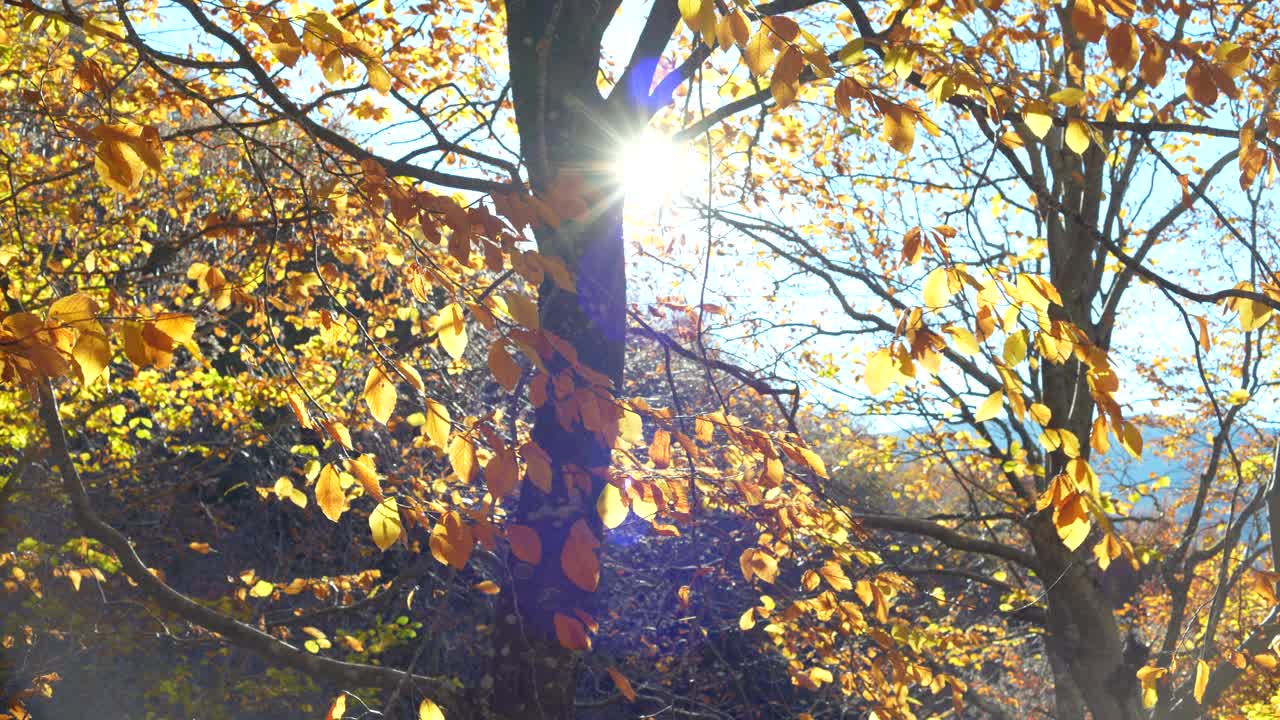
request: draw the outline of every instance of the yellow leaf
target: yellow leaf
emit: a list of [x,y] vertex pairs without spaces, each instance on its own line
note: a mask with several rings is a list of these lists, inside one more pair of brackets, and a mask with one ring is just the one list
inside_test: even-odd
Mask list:
[[621,525],[627,518],[629,511],[628,507],[623,503],[621,494],[617,487],[611,484],[606,484],[597,500],[596,507],[604,526],[609,529],[614,529]]
[[256,598],[265,598],[271,596],[275,589],[273,584],[264,580],[257,580],[249,591],[249,595]]
[[1103,539],[1096,544],[1093,550],[1099,569],[1105,571],[1110,565],[1113,560],[1121,555],[1123,551],[1123,547],[1120,542],[1113,533],[1108,532]]
[[540,330],[540,321],[538,309],[536,303],[524,294],[514,293],[503,293],[502,298],[506,304],[507,310],[515,322],[530,330]]
[[345,714],[346,708],[346,697],[344,693],[343,695],[336,696],[324,720],[341,720]]
[[1087,125],[1081,119],[1072,119],[1068,121],[1064,137],[1065,143],[1072,151],[1078,154],[1083,154],[1089,147],[1091,141]]
[[679,0],[678,5],[682,18],[688,27],[701,35],[704,41],[709,45],[714,45],[716,19],[714,12],[714,0]]
[[331,84],[336,84],[341,82],[345,73],[345,65],[341,51],[335,49],[327,54],[323,59],[321,65],[323,77]]
[[379,93],[385,95],[390,91],[391,77],[385,66],[380,63],[373,62],[367,65],[368,77],[368,81],[370,86]]
[[815,666],[810,669],[807,674],[810,682],[815,686],[820,686],[825,683],[829,683],[833,682],[834,678],[831,672],[824,668]]
[[1033,403],[1029,408],[1032,418],[1043,427],[1047,426],[1051,420],[1052,416],[1052,412],[1050,408],[1043,404],[1039,403]]
[[347,500],[340,483],[339,474],[332,464],[325,464],[320,473],[315,488],[316,500],[325,516],[333,522],[337,522],[347,507]]
[[1244,389],[1236,389],[1229,394],[1227,398],[1228,403],[1235,405],[1243,405],[1250,399],[1251,395],[1249,391]]
[[418,720],[446,720],[443,712],[435,702],[429,699],[424,699],[420,704],[418,711]]
[[897,374],[891,353],[886,349],[880,349],[869,356],[864,376],[866,385],[872,395],[878,395],[888,388]]
[[345,424],[339,421],[333,421],[321,420],[322,424],[331,438],[338,443],[344,448],[349,451],[354,449],[350,433]]
[[1091,526],[1091,521],[1085,505],[1085,498],[1079,493],[1071,492],[1063,503],[1055,507],[1053,519],[1061,540],[1067,548],[1074,551],[1081,545],[1088,536]]
[[[1238,320],[1242,330],[1247,331],[1255,330],[1263,326],[1270,318],[1272,310],[1263,303],[1244,298],[1232,298],[1229,302],[1229,307],[1238,311]],[[1252,286],[1248,284],[1241,284],[1236,289],[1252,290]]]
[[201,554],[208,554],[212,551],[209,543],[203,542],[191,542],[188,547],[192,550]]
[[952,337],[952,347],[960,354],[966,356],[972,356],[980,353],[980,346],[975,336],[966,328],[955,325],[950,325],[944,328],[944,332]]
[[553,473],[550,463],[550,459],[546,452],[535,443],[530,442],[521,447],[521,457],[524,459],[529,480],[544,493],[551,493],[553,480]]
[[925,306],[931,309],[938,309],[946,306],[955,292],[960,288],[958,282],[953,286],[951,272],[947,267],[937,267],[926,276],[923,285],[923,301]]
[[90,321],[82,324],[72,352],[73,358],[80,370],[83,384],[88,386],[101,375],[111,361],[111,348],[105,331],[100,324],[95,321]]
[[1143,439],[1137,426],[1130,422],[1125,421],[1122,426],[1120,436],[1121,445],[1136,459],[1141,457],[1143,446]]
[[1043,102],[1029,102],[1024,109],[1023,118],[1028,129],[1037,137],[1043,139],[1053,125],[1053,119],[1050,108]]
[[188,342],[192,339],[196,326],[195,317],[185,314],[170,314],[158,315],[153,322],[154,327],[172,340],[174,345],[180,345]]
[[1144,708],[1149,708],[1155,705],[1158,700],[1157,682],[1167,673],[1167,669],[1151,666],[1147,666],[1138,670],[1136,674],[1141,686],[1143,692],[1142,697]]
[[395,385],[380,367],[375,366],[368,374],[362,395],[362,399],[366,404],[372,417],[378,422],[385,425],[392,414],[397,400],[397,391]]
[[825,479],[829,479],[829,475],[825,467],[825,464],[821,457],[810,449],[805,447],[800,447],[798,450],[805,464],[819,477]]
[[397,541],[401,534],[402,524],[395,497],[388,497],[375,507],[369,518],[369,522],[373,539],[378,548],[384,551]]
[[157,129],[149,126],[145,127],[126,125],[100,125],[92,130],[92,135],[99,141],[95,150],[95,167],[105,184],[120,193],[129,193],[139,185],[146,168],[158,172],[161,168],[161,140]]
[[1202,659],[1198,659],[1197,662],[1194,689],[1194,696],[1197,704],[1203,704],[1203,700],[1210,676],[1211,667]]
[[1078,104],[1085,98],[1085,94],[1081,89],[1073,87],[1066,87],[1051,94],[1049,99],[1055,103],[1066,106],[1073,106]]
[[586,520],[580,518],[571,526],[569,534],[563,546],[561,554],[561,568],[566,578],[579,588],[588,592],[594,592],[599,583],[600,565],[596,551],[601,544],[587,524]]
[[475,446],[463,435],[456,435],[450,444],[448,453],[451,467],[462,482],[469,484],[474,480],[477,469]]
[[1021,363],[1026,357],[1028,346],[1028,332],[1024,329],[1015,332],[1007,336],[1003,348],[1003,358],[1006,364],[1012,366]]
[[643,442],[643,424],[641,416],[630,408],[626,408],[623,412],[619,425],[620,437],[628,443],[632,445],[637,445]]
[[500,592],[500,588],[498,584],[490,580],[486,580],[472,585],[473,589],[487,595],[495,595]]
[[441,450],[445,449],[448,445],[448,441],[451,430],[451,417],[449,411],[444,405],[428,398],[425,402],[425,414],[423,431],[431,445]]
[[313,429],[315,426],[315,422],[304,399],[295,393],[291,391],[286,394],[290,405],[301,426],[306,429]]
[[465,351],[468,338],[463,311],[459,303],[452,303],[443,309],[433,318],[432,325],[436,332],[440,345],[450,357],[456,360],[460,359]]
[[773,63],[774,57],[774,51],[772,43],[771,34],[768,29],[762,27],[748,42],[744,50],[745,59],[748,67],[752,74],[759,77],[767,73]]
[[1004,392],[997,390],[988,396],[979,406],[975,414],[975,422],[983,422],[997,416],[1002,408],[1004,400]]

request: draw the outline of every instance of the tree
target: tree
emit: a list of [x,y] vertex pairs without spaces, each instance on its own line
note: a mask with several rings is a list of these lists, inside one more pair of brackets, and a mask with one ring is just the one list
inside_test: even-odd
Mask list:
[[[1045,600],[1042,631],[1061,717],[1139,717],[1143,703],[1161,697],[1156,713],[1194,712],[1188,694],[1213,700],[1241,674],[1240,663],[1211,662],[1225,608],[1251,616],[1271,577],[1246,596],[1241,582],[1268,543],[1254,527],[1269,493],[1218,494],[1221,482],[1247,488],[1262,465],[1220,470],[1235,413],[1221,412],[1215,444],[1169,564],[1166,633],[1150,667],[1128,654],[1114,613],[1086,570],[1079,550],[1096,526],[1099,566],[1138,558],[1090,461],[1109,441],[1141,455],[1142,426],[1122,403],[1114,344],[1121,298],[1140,279],[1181,302],[1226,302],[1241,316],[1243,378],[1254,383],[1265,324],[1280,297],[1261,239],[1262,183],[1277,161],[1274,32],[1258,7],[1120,2],[933,4],[655,2],[639,20],[617,3],[523,0],[497,4],[338,5],[328,10],[178,1],[171,6],[147,3],[6,4],[5,137],[9,217],[0,377],[35,406],[13,423],[22,455],[4,488],[18,487],[33,462],[56,468],[80,533],[108,549],[148,603],[281,665],[352,688],[381,687],[396,705],[406,686],[454,715],[572,717],[590,631],[609,610],[598,603],[604,527],[641,505],[660,533],[696,526],[708,511],[736,511],[760,530],[738,559],[745,581],[795,589],[745,610],[742,628],[767,618],[795,686],[836,685],[882,715],[910,717],[913,685],[991,705],[942,660],[984,639],[948,626],[913,632],[911,582],[869,547],[862,528],[913,534],[1016,566],[1022,593],[1038,585]],[[864,373],[873,393],[898,380],[936,378],[889,404],[918,411],[944,464],[963,460],[1002,486],[948,476],[986,494],[955,520],[854,513],[801,433],[804,416],[770,377],[707,350],[721,306],[690,302],[688,340],[666,346],[774,402],[769,412],[721,407],[689,414],[621,398],[628,318],[623,194],[611,165],[619,144],[657,121],[722,159],[705,198],[707,284],[715,227],[760,244],[771,258],[818,280],[853,327],[833,332],[812,315],[797,318],[818,337],[878,333],[893,340],[872,355]],[[210,422],[264,447],[284,432],[311,462],[274,483],[273,495],[301,504],[310,485],[317,508],[336,523],[357,504],[375,546],[429,554],[454,573],[468,572],[474,549],[507,554],[481,679],[462,688],[447,679],[311,652],[255,625],[252,599],[282,599],[294,582],[247,574],[234,611],[194,600],[148,570],[144,554],[96,510],[86,477],[130,468],[149,436],[95,427],[92,414],[126,394],[170,435]],[[1223,289],[1200,290],[1152,265],[1152,251],[1200,207],[1240,240]],[[955,183],[937,183],[934,159],[884,161],[880,143],[837,143],[843,126],[880,128],[893,151],[912,153],[919,127],[952,143]],[[1155,168],[1182,181],[1183,199],[1144,227],[1141,205],[1126,207],[1139,170]],[[1168,693],[1189,604],[1207,591],[1212,610],[1198,640],[1197,678]],[[844,187],[899,202],[912,182],[928,204],[915,213],[945,217],[951,193],[965,228],[858,205]],[[1171,160],[1152,136],[1229,138],[1236,146],[1201,173],[1190,145]],[[978,194],[1011,205],[1033,221],[1001,220],[1008,243],[989,243],[973,213]],[[1237,622],[1244,666],[1262,661],[1275,616]],[[1248,203],[1222,206],[1207,193],[1233,160]],[[449,390],[480,358],[508,399],[500,409],[473,380]],[[941,432],[938,403],[952,403],[974,432],[968,439]],[[1195,546],[1205,521],[1225,516],[1219,545]],[[789,355],[833,378],[840,369],[818,352]],[[1191,579],[1207,561],[1219,563],[1217,590]],[[1231,128],[1200,124],[1215,106],[1233,112]],[[160,28],[184,27],[187,50],[174,49]],[[269,408],[288,407],[296,426],[285,431]],[[998,328],[1006,337],[999,353],[982,349]],[[984,522],[985,540],[952,526]],[[731,119],[759,109],[754,130]],[[1217,401],[1206,369],[1199,396]],[[228,456],[203,439],[193,452]],[[902,298],[923,282],[922,305]],[[990,174],[998,158],[1014,180]]]

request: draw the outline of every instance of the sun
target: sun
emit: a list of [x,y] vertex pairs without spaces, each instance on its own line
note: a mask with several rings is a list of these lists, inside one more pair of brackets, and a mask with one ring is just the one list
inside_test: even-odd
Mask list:
[[616,160],[615,172],[624,194],[629,213],[633,211],[647,212],[659,210],[697,187],[700,177],[705,177],[705,170],[696,154],[688,144],[675,142],[660,133],[647,129],[622,145]]

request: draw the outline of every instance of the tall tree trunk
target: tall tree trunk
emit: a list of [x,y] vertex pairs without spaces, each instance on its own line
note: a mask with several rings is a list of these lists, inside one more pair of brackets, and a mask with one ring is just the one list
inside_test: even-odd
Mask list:
[[[1125,666],[1124,642],[1109,600],[1088,567],[1092,562],[1084,552],[1068,550],[1059,538],[1050,507],[1028,519],[1027,528],[1047,589],[1047,643],[1055,675],[1058,708],[1062,718],[1084,718],[1081,698],[1096,720],[1135,720],[1142,715],[1132,676],[1134,669]],[[1068,213],[1064,218],[1054,217],[1048,222],[1049,277],[1062,296],[1063,306],[1049,309],[1052,319],[1069,321],[1087,335],[1090,341],[1105,351],[1109,342],[1093,320],[1093,303],[1099,290],[1100,268],[1095,261],[1096,243],[1090,229],[1097,226],[1102,200],[1102,172],[1106,161],[1099,148],[1088,149],[1083,158],[1063,148],[1049,150],[1060,197]],[[1044,402],[1051,409],[1053,427],[1069,430],[1080,440],[1082,458],[1089,459],[1089,439],[1096,408],[1090,392],[1087,366],[1074,356],[1062,364],[1042,363],[1040,372]],[[1061,449],[1046,457],[1046,482],[1064,471],[1069,459]]]
[[[578,281],[575,294],[547,280],[539,290],[542,328],[565,341],[580,364],[608,379],[620,392],[624,355],[626,288],[622,228],[622,197],[608,168],[614,133],[597,86],[600,39],[618,4],[607,0],[510,0],[507,5],[512,88],[521,143],[533,191],[561,213],[558,226],[544,225],[535,230],[540,254],[562,260]],[[552,486],[547,493],[526,478],[511,522],[535,529],[542,544],[541,563],[513,567],[513,582],[505,588],[495,629],[494,713],[497,718],[572,718],[580,664],[577,653],[563,648],[556,633],[556,615],[580,620],[580,612],[597,615],[597,596],[565,574],[560,555],[573,527],[583,522],[597,540],[603,536],[595,501],[606,480],[611,457],[609,444],[575,417],[573,393],[562,396],[554,377],[574,378],[579,391],[591,392],[563,352],[544,357],[551,380],[546,402],[536,410],[533,440],[547,453],[552,469]]]

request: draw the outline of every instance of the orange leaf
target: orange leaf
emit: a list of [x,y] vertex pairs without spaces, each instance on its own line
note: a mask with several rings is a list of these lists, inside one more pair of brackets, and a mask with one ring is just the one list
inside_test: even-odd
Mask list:
[[513,492],[519,482],[519,470],[514,451],[507,448],[502,448],[494,454],[485,467],[485,478],[488,489],[493,498],[498,499],[505,497]]
[[301,426],[306,429],[313,429],[315,426],[315,422],[311,415],[304,399],[292,392],[288,392],[287,397],[290,405]]
[[508,391],[514,391],[520,379],[522,372],[520,367],[506,349],[502,342],[494,342],[490,347],[488,354],[488,366],[495,379]]
[[906,106],[896,105],[886,105],[883,112],[884,122],[884,135],[891,147],[903,154],[908,154],[914,145],[916,117],[915,112]]
[[512,553],[519,560],[531,565],[539,565],[542,553],[541,541],[535,529],[528,526],[512,524],[507,529],[507,535]]
[[845,591],[853,589],[853,584],[839,564],[833,561],[828,561],[817,571],[835,591]]
[[1218,88],[1213,79],[1212,74],[1208,68],[1201,63],[1193,62],[1186,74],[1186,93],[1189,98],[1201,105],[1208,107],[1212,106],[1218,99]]
[[527,442],[520,448],[520,454],[526,465],[526,470],[530,481],[544,493],[550,493],[552,489],[553,475],[549,457],[545,451],[534,442]]
[[1106,41],[1107,51],[1113,65],[1123,76],[1133,69],[1137,62],[1137,38],[1134,29],[1126,23],[1119,23],[1108,32]]
[[600,543],[584,519],[579,518],[572,526],[561,552],[561,568],[565,576],[575,585],[588,592],[594,592],[599,583],[600,573],[600,563],[596,550],[600,547]]
[[744,578],[749,581],[755,576],[766,582],[773,583],[777,576],[778,570],[777,560],[767,553],[756,548],[747,548],[740,556],[740,565]]
[[615,667],[609,666],[607,670],[615,685],[627,701],[631,702],[635,702],[637,698],[636,694],[629,680]]
[[371,454],[364,454],[353,460],[346,460],[344,464],[347,470],[352,473],[361,484],[367,494],[373,497],[376,501],[381,502],[384,498],[380,485],[375,463],[375,457]]
[[664,469],[670,466],[672,458],[671,455],[671,440],[669,432],[663,429],[658,429],[655,433],[649,448],[649,457],[655,468],[660,469]]
[[1106,31],[1106,18],[1102,9],[1091,0],[1075,0],[1071,15],[1071,22],[1078,36],[1088,42],[1096,42],[1102,38]]
[[591,642],[583,623],[576,618],[557,612],[553,618],[557,638],[562,647],[572,650],[580,650],[585,651],[591,649]]
[[470,527],[464,523],[456,511],[449,511],[432,529],[429,544],[433,557],[443,564],[447,564],[457,570],[461,570],[465,567],[473,548],[474,540]]

